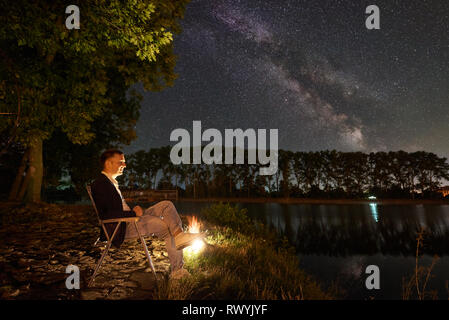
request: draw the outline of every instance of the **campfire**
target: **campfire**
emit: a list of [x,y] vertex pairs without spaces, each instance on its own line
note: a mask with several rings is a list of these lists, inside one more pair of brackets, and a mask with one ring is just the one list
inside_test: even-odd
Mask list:
[[[189,223],[188,228],[188,232],[193,233],[200,233],[200,230],[201,224],[198,220],[196,216],[192,216],[187,218]],[[189,252],[193,253],[197,253],[201,251],[201,250],[204,246],[204,241],[200,239],[196,239],[190,247],[186,248]]]

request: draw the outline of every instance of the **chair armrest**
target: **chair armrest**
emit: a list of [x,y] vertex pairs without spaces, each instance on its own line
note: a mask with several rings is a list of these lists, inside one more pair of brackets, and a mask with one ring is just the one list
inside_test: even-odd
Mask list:
[[117,218],[113,219],[101,220],[101,223],[107,223],[124,222],[135,222],[139,221],[140,217],[128,217],[124,218]]

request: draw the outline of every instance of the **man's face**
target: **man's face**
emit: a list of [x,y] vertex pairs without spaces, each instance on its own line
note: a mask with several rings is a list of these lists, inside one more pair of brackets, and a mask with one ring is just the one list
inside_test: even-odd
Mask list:
[[107,170],[108,168],[108,173],[112,175],[114,177],[118,176],[122,174],[124,169],[126,166],[125,158],[123,154],[113,154],[115,155],[107,160],[106,159]]

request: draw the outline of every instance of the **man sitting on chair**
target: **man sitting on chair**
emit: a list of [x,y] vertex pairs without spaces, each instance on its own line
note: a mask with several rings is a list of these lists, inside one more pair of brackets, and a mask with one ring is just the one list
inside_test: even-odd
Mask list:
[[[144,236],[155,236],[166,241],[165,242],[171,267],[171,278],[180,278],[189,274],[183,267],[183,248],[190,246],[195,239],[203,237],[203,234],[183,233],[181,220],[175,207],[171,201],[162,201],[144,210],[140,206],[136,206],[131,209],[126,202],[121,193],[118,184],[115,178],[123,173],[124,168],[126,167],[124,152],[114,149],[104,151],[100,159],[103,170],[101,175],[95,180],[91,186],[92,194],[101,219],[109,219],[131,217],[141,217],[137,223],[140,233]],[[125,239],[138,238],[137,232],[133,226],[128,224],[122,223],[113,240],[113,245],[119,248]],[[109,236],[111,238],[117,223],[110,223],[105,225]],[[105,240],[106,238],[102,229],[101,234],[101,239]]]

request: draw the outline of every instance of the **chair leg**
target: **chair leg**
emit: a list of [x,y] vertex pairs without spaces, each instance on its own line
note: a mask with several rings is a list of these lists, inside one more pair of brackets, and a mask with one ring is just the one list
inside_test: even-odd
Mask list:
[[137,232],[142,244],[146,255],[151,268],[156,279],[157,281],[157,278],[154,266],[151,258],[149,253],[144,239],[141,234],[137,225],[137,222],[134,222],[135,227],[137,231]]
[[96,247],[99,241],[100,241],[100,237],[99,236],[93,245],[93,247]]
[[101,257],[98,263],[90,280],[88,284],[88,286],[89,288],[92,284],[98,271],[100,268],[103,261],[103,260],[107,254],[110,247],[118,229],[121,223],[122,222],[119,222],[116,227],[114,231],[112,236],[107,243],[107,245],[101,256]]

